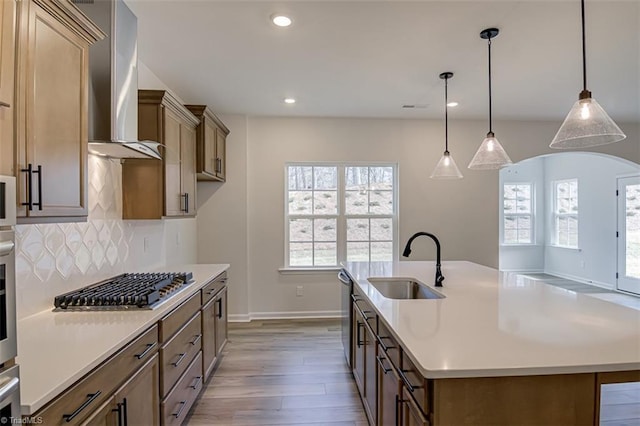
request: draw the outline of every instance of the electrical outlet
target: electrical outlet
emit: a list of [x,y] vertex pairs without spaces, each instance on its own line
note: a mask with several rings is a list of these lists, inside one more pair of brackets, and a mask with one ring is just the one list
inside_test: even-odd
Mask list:
[[297,286],[296,289],[296,296],[298,297],[302,297],[303,295],[303,286]]

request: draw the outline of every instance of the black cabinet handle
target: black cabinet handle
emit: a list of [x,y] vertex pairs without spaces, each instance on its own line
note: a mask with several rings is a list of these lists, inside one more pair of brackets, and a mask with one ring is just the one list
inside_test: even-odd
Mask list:
[[361,342],[361,336],[360,332],[361,328],[364,324],[358,321],[356,321],[356,326],[357,324],[356,331],[356,339],[357,347],[361,347],[364,343],[365,342]]
[[157,342],[155,342],[146,345],[146,348],[142,353],[134,355],[138,360],[139,360],[145,357],[157,344]]
[[361,311],[361,313],[364,319],[368,322],[368,321],[373,318],[370,318],[366,315],[372,313],[372,311],[363,311],[365,310]]
[[185,193],[180,195],[180,197],[185,201],[183,202],[183,206],[181,209],[182,212],[188,213],[188,193]]
[[92,394],[87,394],[87,400],[71,414],[63,414],[63,418],[66,422],[70,422],[76,417],[93,402],[102,394],[99,390]]
[[219,303],[218,318],[221,319],[223,314],[222,309],[222,297],[220,297],[217,301],[218,305]]
[[122,405],[123,407],[123,417],[124,419],[123,426],[128,426],[128,422],[127,405],[127,399],[125,398],[124,397]]
[[117,413],[118,425],[119,426],[124,426],[124,422],[122,418],[123,410],[123,404],[121,403],[117,403],[116,406],[118,408],[112,409],[112,413],[113,412]]
[[0,101],[0,107],[10,108],[10,104],[5,102]]
[[170,364],[174,366],[174,367],[178,367],[178,366],[184,359],[186,355],[186,353],[180,353],[177,361],[173,363]]
[[198,376],[194,378],[194,384],[188,387],[195,390],[198,386],[199,385],[201,380],[202,380],[203,376]]
[[395,397],[395,426],[400,426],[401,424],[401,420],[400,416],[401,412],[401,400],[398,394]]
[[423,386],[416,385],[412,385],[409,380],[405,374],[408,370],[399,370],[399,374],[406,387],[407,387],[409,391],[413,393],[417,388],[421,388]]
[[361,300],[359,297],[354,294],[351,294],[351,299],[352,297],[353,302],[357,302]]
[[378,341],[382,348],[385,352],[388,352],[389,349],[392,349],[396,347],[394,346],[386,346],[383,341],[383,339],[390,339],[390,337],[386,336],[378,336]]
[[390,369],[385,367],[383,363],[383,361],[385,358],[381,356],[376,356],[376,358],[382,370],[385,375],[389,372],[392,370]]
[[27,167],[28,168],[21,169],[21,172],[27,173],[26,178],[27,197],[27,201],[20,204],[24,206],[28,206],[29,211],[33,210],[32,185],[32,178],[33,168],[30,162]]
[[31,172],[34,174],[38,174],[38,201],[37,203],[33,202],[32,204],[35,206],[38,206],[38,210],[42,210],[43,206],[42,197],[42,166],[38,164],[37,171],[36,171]]
[[194,340],[189,343],[192,343],[190,344],[195,346],[200,340],[202,338],[202,334],[197,334],[199,335],[196,335]]
[[186,406],[187,401],[182,401],[178,404],[180,404],[180,406],[179,410],[175,413],[173,415],[176,419],[180,417],[183,411]]

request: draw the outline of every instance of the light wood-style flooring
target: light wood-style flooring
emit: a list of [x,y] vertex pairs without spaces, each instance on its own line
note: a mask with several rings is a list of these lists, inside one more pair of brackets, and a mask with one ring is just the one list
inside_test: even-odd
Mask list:
[[[344,359],[340,331],[340,320],[284,320],[229,324],[229,341],[225,349],[223,358],[213,378],[202,393],[201,398],[192,410],[187,424],[191,426],[234,425],[298,425],[365,426],[367,422],[353,379]],[[640,383],[626,383],[602,386],[601,426],[640,426]]]
[[209,382],[191,413],[188,426],[209,425],[300,425],[363,426],[367,425],[366,417],[350,372],[346,364],[341,342],[340,319],[323,320],[303,320],[253,321],[249,323],[229,323],[229,341],[225,349],[223,358],[213,378]]

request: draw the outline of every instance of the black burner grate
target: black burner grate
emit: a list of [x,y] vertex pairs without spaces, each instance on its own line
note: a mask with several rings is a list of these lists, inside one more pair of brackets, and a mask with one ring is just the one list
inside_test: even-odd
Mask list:
[[55,297],[54,304],[56,310],[89,310],[138,309],[150,309],[156,304],[169,296],[189,283],[192,278],[192,272],[182,273],[126,273],[92,285]]

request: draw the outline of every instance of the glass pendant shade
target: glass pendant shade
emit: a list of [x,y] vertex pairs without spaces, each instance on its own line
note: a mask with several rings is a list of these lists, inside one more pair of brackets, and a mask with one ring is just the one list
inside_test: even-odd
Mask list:
[[475,154],[468,167],[469,169],[480,170],[486,170],[497,169],[513,163],[502,146],[493,133],[489,132]]
[[588,97],[577,101],[572,108],[554,138],[550,145],[551,148],[563,149],[576,148],[584,148],[612,143],[620,141],[627,137],[594,98]]
[[430,177],[434,179],[459,179],[463,177],[455,162],[453,158],[448,151],[445,151],[443,155],[437,164]]

